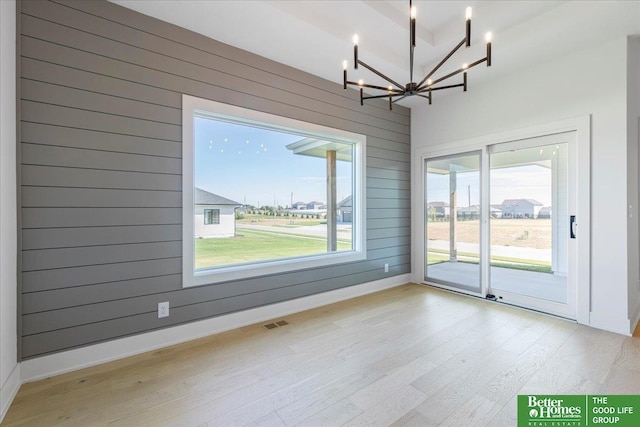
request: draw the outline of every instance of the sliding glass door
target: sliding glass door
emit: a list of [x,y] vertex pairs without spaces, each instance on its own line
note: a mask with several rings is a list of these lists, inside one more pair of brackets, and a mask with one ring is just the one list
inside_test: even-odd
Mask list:
[[576,132],[567,132],[485,146],[483,150],[439,157],[425,158],[424,163],[425,201],[424,213],[425,237],[424,281],[430,284],[477,295],[570,318],[576,318],[576,289],[577,247],[575,239],[577,177],[575,155]]
[[426,201],[425,212],[425,251],[426,257],[425,280],[443,285],[476,293],[481,293],[480,246],[480,222],[481,218],[480,199],[481,188],[480,181],[480,152],[473,152],[459,155],[428,159],[425,166]]
[[575,317],[575,287],[569,273],[571,233],[569,229],[571,220],[570,212],[575,212],[575,191],[569,191],[573,167],[569,153],[573,134],[560,134],[489,146],[490,175],[490,277],[489,292],[508,302],[570,317]]

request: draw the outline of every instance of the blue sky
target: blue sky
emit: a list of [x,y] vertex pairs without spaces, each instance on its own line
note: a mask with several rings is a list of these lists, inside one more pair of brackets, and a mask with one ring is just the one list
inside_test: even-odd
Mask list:
[[[490,204],[501,204],[503,200],[528,198],[537,200],[545,206],[551,206],[551,173],[550,169],[534,165],[509,168],[495,169],[491,171],[490,194]],[[465,207],[469,205],[468,201],[470,192],[471,205],[479,205],[479,182],[480,176],[478,172],[470,172],[468,173],[459,173],[457,177],[458,199],[458,206]],[[449,202],[449,175],[428,174],[427,202],[440,201]]]
[[[293,191],[293,202],[303,202],[318,201],[326,203],[326,163],[324,159],[292,154],[285,146],[304,138],[303,136],[195,117],[195,185],[205,190],[244,204],[273,206],[275,198],[276,205],[288,206],[291,202],[291,194]],[[339,161],[337,167],[337,201],[351,194],[351,168],[349,163]]]

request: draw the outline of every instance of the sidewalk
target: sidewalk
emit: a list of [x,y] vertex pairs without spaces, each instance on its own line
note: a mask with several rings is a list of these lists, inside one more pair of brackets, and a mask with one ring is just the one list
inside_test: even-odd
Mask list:
[[[491,254],[497,256],[524,259],[551,262],[552,256],[552,249],[540,249],[521,247],[491,245]],[[479,244],[458,242],[457,245],[457,250],[460,252],[466,252],[478,254],[480,253]],[[428,248],[449,251],[449,241],[428,240]]]

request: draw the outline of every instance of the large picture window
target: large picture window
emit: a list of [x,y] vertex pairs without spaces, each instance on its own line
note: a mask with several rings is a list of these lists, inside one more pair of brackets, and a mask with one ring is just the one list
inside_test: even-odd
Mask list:
[[[200,285],[248,277],[365,259],[364,236],[364,162],[365,136],[192,97],[183,96],[183,281],[185,286]],[[202,214],[205,220],[196,220]]]

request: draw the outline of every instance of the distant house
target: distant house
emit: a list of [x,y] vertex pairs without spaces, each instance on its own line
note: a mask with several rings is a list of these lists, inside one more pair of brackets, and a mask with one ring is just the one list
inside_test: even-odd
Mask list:
[[350,223],[353,221],[353,211],[352,196],[348,196],[337,204],[337,222]]
[[494,218],[502,218],[503,213],[501,204],[496,204],[498,205],[490,205],[490,216]]
[[194,233],[196,238],[212,238],[233,237],[235,234],[235,209],[242,204],[196,187],[194,197],[195,216],[194,225]]
[[312,201],[312,202],[307,203],[306,208],[308,210],[326,210],[326,206],[324,203],[316,201]]
[[539,212],[543,205],[538,201],[534,199],[507,199],[502,202],[502,218],[537,218]]
[[539,219],[550,219],[552,214],[552,208],[550,207],[542,207],[539,211],[537,217]]
[[433,202],[427,202],[427,211],[429,215],[433,215],[436,217],[448,217],[450,213],[449,210],[450,208],[448,203],[440,201]]
[[304,202],[297,202],[292,205],[292,209],[299,210],[306,210],[307,208],[307,204]]
[[460,219],[477,219],[479,218],[480,210],[480,206],[478,205],[473,205],[466,207],[467,206],[457,208],[457,217]]

